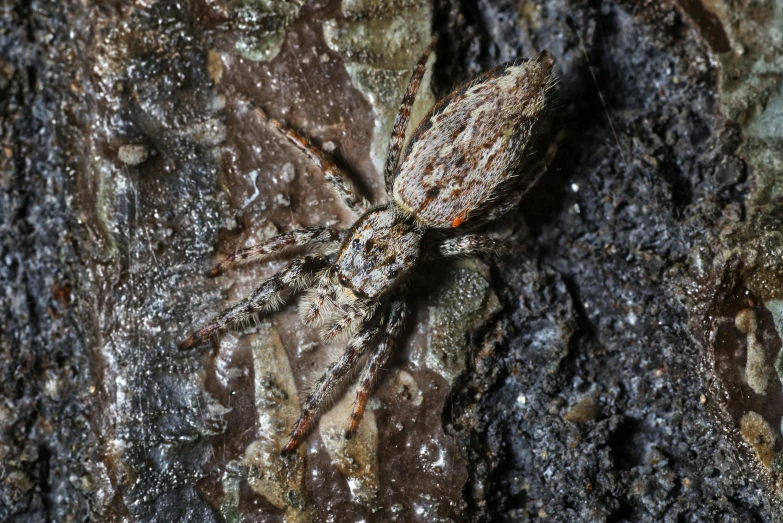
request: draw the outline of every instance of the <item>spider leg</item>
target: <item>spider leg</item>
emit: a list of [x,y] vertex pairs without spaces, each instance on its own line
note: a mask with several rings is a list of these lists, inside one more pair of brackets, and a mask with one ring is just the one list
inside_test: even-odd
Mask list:
[[[304,301],[300,313],[303,321],[306,325],[310,325],[320,320],[325,311],[326,304],[333,305],[337,289],[336,268],[333,267],[323,272],[320,278],[318,286],[311,294],[308,299]],[[329,315],[332,308],[325,312]]]
[[473,234],[469,234],[463,236],[447,239],[441,242],[437,246],[433,258],[442,257],[467,256],[483,253],[501,253],[509,250],[510,246],[507,241],[499,240],[488,236]]
[[364,214],[371,206],[367,199],[360,194],[356,186],[344,171],[331,161],[323,151],[311,144],[309,140],[280,121],[270,117],[265,111],[250,100],[245,100],[257,114],[271,125],[291,143],[301,151],[323,172],[325,179],[331,188],[350,210],[359,215]]
[[342,232],[331,228],[320,226],[314,226],[299,229],[277,235],[264,241],[257,245],[239,250],[231,254],[218,264],[209,272],[209,276],[217,276],[233,265],[241,263],[246,263],[257,260],[276,253],[290,247],[303,246],[313,244],[338,242]]
[[366,316],[371,316],[380,304],[375,301],[361,301],[349,304],[343,306],[344,312],[337,321],[333,322],[330,326],[321,332],[321,337],[326,341],[330,341],[339,335],[350,331],[351,326],[357,321]]
[[392,304],[388,315],[386,329],[382,338],[376,349],[370,356],[362,373],[354,407],[351,416],[350,425],[345,435],[346,439],[350,439],[356,431],[363,416],[369,399],[372,388],[380,372],[381,368],[387,361],[391,353],[396,347],[401,336],[408,311],[404,300],[397,298]]
[[401,103],[392,131],[384,171],[384,177],[387,194],[392,195],[393,186],[393,179],[405,140],[406,129],[410,119],[410,112],[415,101],[418,90],[426,68],[426,64],[437,40],[435,38],[427,48],[417,64],[412,75]]
[[295,424],[288,442],[281,451],[282,454],[290,453],[300,444],[315,420],[315,415],[333,396],[338,386],[343,383],[344,379],[355,366],[359,359],[366,351],[369,346],[377,337],[383,327],[384,321],[383,315],[375,314],[366,317],[356,337],[348,344],[344,353],[340,358],[332,363],[327,370],[318,380],[303,404],[301,415]]
[[248,297],[238,302],[222,312],[209,323],[183,342],[181,349],[188,349],[208,340],[210,336],[222,329],[241,323],[259,312],[270,312],[279,308],[283,300],[283,292],[287,290],[295,291],[305,287],[310,283],[314,274],[328,264],[328,259],[318,254],[311,254],[295,260],[275,275],[263,283]]

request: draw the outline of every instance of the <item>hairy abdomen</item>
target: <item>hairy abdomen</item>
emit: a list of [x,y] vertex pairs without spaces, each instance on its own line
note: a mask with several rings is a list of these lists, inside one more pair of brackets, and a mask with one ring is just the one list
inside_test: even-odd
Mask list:
[[415,215],[419,222],[429,227],[444,228],[458,227],[467,222],[475,223],[503,204],[505,199],[516,198],[534,182],[543,169],[540,157],[549,147],[542,129],[547,127],[555,83],[551,58],[544,57],[534,60],[517,60],[494,69],[457,89],[441,101],[422,121],[409,142],[392,186],[394,199],[402,208]]

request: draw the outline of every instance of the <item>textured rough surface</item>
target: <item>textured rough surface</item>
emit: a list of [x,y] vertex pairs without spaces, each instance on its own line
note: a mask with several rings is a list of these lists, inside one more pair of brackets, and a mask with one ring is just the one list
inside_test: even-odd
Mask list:
[[[326,20],[323,25],[324,38],[330,49],[339,54],[354,86],[372,107],[374,118],[370,156],[377,172],[382,172],[390,136],[399,105],[400,95],[408,83],[412,69],[432,39],[432,3],[428,0],[345,0],[339,17]],[[430,78],[429,72],[423,81],[423,85],[412,111],[412,122],[417,122],[431,108],[435,101],[429,88]]]
[[[464,521],[779,521],[782,386],[780,168],[781,7],[773,2],[510,1],[364,2],[158,1],[129,3],[32,1],[5,6],[0,22],[0,424],[0,519],[26,521]],[[415,324],[369,407],[372,419],[347,449],[326,423],[299,453],[282,461],[273,451],[287,432],[303,392],[327,363],[329,351],[289,308],[262,325],[224,336],[212,349],[182,354],[175,348],[187,331],[282,267],[281,262],[250,266],[210,279],[204,273],[217,256],[300,226],[348,224],[348,213],[325,191],[321,174],[276,133],[233,100],[238,91],[303,132],[361,177],[358,184],[376,196],[383,184],[370,156],[384,148],[373,133],[390,124],[409,69],[428,40],[429,20],[440,37],[432,87],[440,93],[508,59],[550,51],[560,80],[564,141],[549,173],[497,228],[516,243],[512,254],[488,265],[433,265],[416,295]],[[767,394],[750,393],[747,349],[762,355],[752,367]],[[407,45],[384,47],[416,20]]]

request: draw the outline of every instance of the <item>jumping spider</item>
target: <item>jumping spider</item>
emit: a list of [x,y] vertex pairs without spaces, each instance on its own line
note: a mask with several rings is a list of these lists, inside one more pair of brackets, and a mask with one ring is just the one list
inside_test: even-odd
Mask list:
[[320,336],[328,341],[343,333],[351,338],[342,356],[331,364],[307,397],[283,453],[291,452],[300,444],[321,409],[365,353],[370,352],[363,371],[346,438],[357,430],[378,373],[398,343],[408,314],[405,299],[410,280],[423,260],[499,251],[505,243],[480,234],[463,234],[464,230],[491,221],[514,206],[545,169],[555,149],[548,137],[555,80],[552,73],[553,60],[544,54],[533,60],[513,60],[459,87],[439,102],[417,127],[400,158],[412,106],[431,51],[431,44],[416,66],[403,99],[393,128],[384,174],[388,203],[373,205],[358,193],[346,174],[304,138],[258,108],[254,110],[313,161],[323,172],[326,180],[348,208],[361,217],[346,231],[318,225],[282,234],[230,255],[210,272],[214,275],[237,263],[259,259],[295,246],[321,246],[323,252],[306,254],[260,285],[250,296],[227,309],[182,343],[185,349],[206,341],[219,330],[242,323],[254,314],[271,312],[281,307],[284,295],[308,289],[299,311],[305,325],[325,324]]

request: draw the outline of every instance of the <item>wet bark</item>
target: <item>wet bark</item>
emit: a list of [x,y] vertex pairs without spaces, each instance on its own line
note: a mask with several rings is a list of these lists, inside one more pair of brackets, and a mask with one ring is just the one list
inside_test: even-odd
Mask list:
[[[779,517],[781,384],[778,363],[783,325],[780,217],[781,114],[780,7],[728,2],[538,2],[485,1],[173,2],[7,2],[0,18],[0,315],[0,520],[107,521],[470,521],[771,521]],[[248,99],[305,134],[357,177],[358,186],[377,201],[383,198],[381,167],[389,129],[411,69],[434,33],[441,38],[414,119],[454,85],[509,59],[548,51],[555,59],[561,95],[557,121],[565,135],[550,171],[493,231],[510,239],[515,247],[508,256],[423,267],[404,350],[393,358],[356,440],[342,441],[353,392],[337,402],[295,457],[277,457],[307,387],[335,356],[290,308],[191,352],[176,347],[195,328],[283,266],[279,259],[208,278],[205,271],[224,254],[294,227],[319,223],[344,227],[354,219],[326,189],[320,172],[246,107]]]

